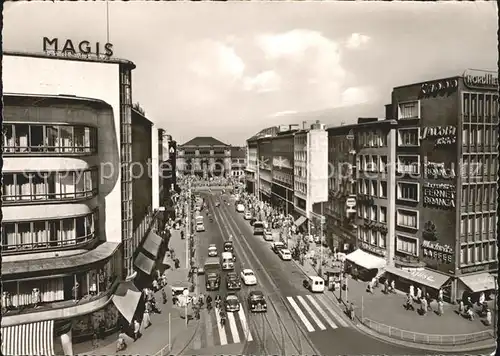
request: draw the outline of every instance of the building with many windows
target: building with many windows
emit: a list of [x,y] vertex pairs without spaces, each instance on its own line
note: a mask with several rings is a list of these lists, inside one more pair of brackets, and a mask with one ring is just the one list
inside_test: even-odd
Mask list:
[[256,180],[258,168],[257,169],[258,161],[258,141],[252,138],[247,141],[246,154],[247,154],[246,158],[245,177],[245,181],[246,191],[252,194],[256,194],[257,190],[257,185]]
[[231,149],[231,177],[237,178],[239,180],[243,180],[245,177],[246,160],[247,156],[246,149],[245,147],[240,147],[232,146]]
[[401,283],[417,283],[427,288],[431,294],[442,288],[446,299],[454,301],[462,297],[462,292],[475,293],[495,289],[494,278],[490,273],[497,271],[497,226],[496,211],[497,207],[496,190],[498,151],[498,78],[495,72],[468,70],[464,75],[394,88],[392,95],[392,103],[388,107],[389,117],[397,120],[396,170],[396,187],[395,268],[389,268],[388,272],[396,276]]
[[231,174],[231,146],[220,141],[212,137],[195,137],[195,138],[183,144],[178,146],[177,153],[177,171],[182,175],[195,175],[202,178],[221,177],[229,177]]
[[276,136],[272,138],[272,176],[271,199],[271,204],[287,215],[294,212],[294,139],[294,133],[298,130],[295,128],[286,127],[286,131],[278,132]]
[[[72,355],[72,343],[92,336],[92,326],[102,319],[106,330],[116,329],[121,314],[131,314],[110,302],[117,288],[127,288],[124,279],[135,275],[133,260],[139,245],[150,232],[154,219],[151,197],[158,192],[146,174],[133,181],[132,162],[137,161],[136,167],[152,160],[153,152],[147,147],[155,144],[151,136],[152,124],[144,116],[132,109],[131,72],[136,66],[131,62],[117,59],[77,58],[6,52],[3,57],[4,121],[4,136],[2,250],[2,354],[26,354],[26,350],[43,345],[36,353],[50,355],[55,352]],[[133,139],[141,140],[140,149],[133,153]],[[132,199],[133,188],[146,190]]]

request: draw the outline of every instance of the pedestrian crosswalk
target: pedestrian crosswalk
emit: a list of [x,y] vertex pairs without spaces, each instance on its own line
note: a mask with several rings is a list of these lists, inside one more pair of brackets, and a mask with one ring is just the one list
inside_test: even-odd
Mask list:
[[315,295],[301,295],[293,297],[291,296],[285,298],[308,332],[323,331],[329,328],[334,329],[341,327],[350,327],[347,323],[330,305],[330,303],[324,294],[319,294]]
[[204,310],[201,316],[201,321],[204,326],[196,334],[192,344],[192,349],[196,350],[214,346],[222,346],[230,344],[236,344],[254,340],[248,324],[247,317],[243,308],[234,313],[228,312],[225,325],[222,325],[219,310],[216,308],[210,311]]
[[[254,337],[258,338],[259,334],[252,335],[253,331],[251,330],[250,325],[261,325],[261,318],[267,318],[267,313],[260,313],[256,314],[248,313],[242,304],[240,311],[234,313],[228,312],[226,322],[223,327],[219,310],[215,308],[209,311],[203,309],[201,315],[200,326],[191,344],[191,349],[196,350],[218,346],[222,346],[242,343],[254,341]],[[288,309],[297,316],[298,321],[302,323],[308,332],[326,331],[349,327],[347,323],[333,308],[332,304],[324,294],[315,294],[313,295],[303,295],[289,296],[285,298],[284,303],[288,303]]]

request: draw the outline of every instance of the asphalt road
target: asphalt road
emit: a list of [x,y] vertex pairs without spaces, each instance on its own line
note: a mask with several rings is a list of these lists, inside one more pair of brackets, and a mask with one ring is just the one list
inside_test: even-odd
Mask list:
[[[229,347],[233,347],[230,352],[248,355],[346,355],[378,354],[395,355],[421,355],[430,353],[422,350],[408,348],[386,343],[369,337],[359,332],[346,322],[345,316],[336,304],[325,295],[314,295],[302,287],[303,273],[292,261],[282,261],[271,249],[270,243],[263,240],[262,236],[254,236],[252,226],[244,220],[243,215],[235,211],[234,202],[228,195],[222,196],[215,192],[215,195],[203,194],[214,217],[212,224],[205,218],[206,232],[198,233],[198,262],[201,266],[207,257],[208,245],[212,243],[217,245],[219,253],[223,250],[223,242],[232,238],[237,258],[235,270],[238,275],[243,268],[251,268],[257,276],[257,286],[248,287],[243,285],[239,295],[244,318],[236,316],[236,321],[239,337],[231,337],[235,330],[226,324],[227,337],[222,341],[221,330],[217,330],[215,313],[208,314],[203,322],[210,324],[205,333],[215,340],[212,344],[200,341],[197,346],[191,345],[191,351],[186,354],[212,354],[214,349],[221,353]],[[253,314],[248,311],[246,297],[249,291],[254,289],[263,291],[268,303],[268,313]],[[227,293],[225,282],[225,272],[223,272],[221,287],[219,293],[223,298]],[[240,353],[234,348],[237,343],[242,347]],[[221,202],[220,207],[215,207],[215,201]],[[200,286],[204,287],[204,279],[200,279]],[[223,200],[230,201],[229,205],[224,204]],[[211,351],[203,353],[203,348]]]

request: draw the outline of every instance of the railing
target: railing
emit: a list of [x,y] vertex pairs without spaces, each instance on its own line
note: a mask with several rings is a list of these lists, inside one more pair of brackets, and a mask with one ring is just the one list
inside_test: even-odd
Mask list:
[[165,356],[170,355],[170,346],[171,345],[167,344],[159,351],[155,354],[153,355],[156,356]]
[[91,241],[95,240],[99,236],[94,232],[90,233],[90,234],[72,239],[63,240],[59,240],[41,241],[25,243],[7,244],[2,244],[2,254],[11,254],[30,253],[34,251],[41,251],[70,249],[74,249],[82,245],[85,245]]
[[434,334],[428,334],[420,333],[404,330],[377,322],[367,318],[357,318],[360,322],[369,328],[381,334],[386,335],[392,338],[418,343],[432,345],[462,345],[494,338],[493,330],[486,330],[479,332],[467,334],[446,335]]

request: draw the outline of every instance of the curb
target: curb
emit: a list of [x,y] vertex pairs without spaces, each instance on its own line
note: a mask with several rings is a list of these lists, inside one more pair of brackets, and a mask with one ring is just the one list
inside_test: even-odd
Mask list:
[[[477,346],[457,345],[444,346],[434,345],[415,343],[390,337],[380,333],[370,328],[359,322],[353,322],[351,319],[344,317],[344,312],[340,306],[340,303],[335,296],[332,298],[328,292],[324,295],[336,304],[341,309],[343,320],[347,319],[349,323],[353,326],[360,332],[368,336],[390,344],[416,349],[439,352],[467,352],[482,351],[496,346],[496,342],[494,341],[487,345]],[[292,260],[305,276],[309,276],[307,273],[297,260]],[[316,270],[314,274],[317,274]]]

